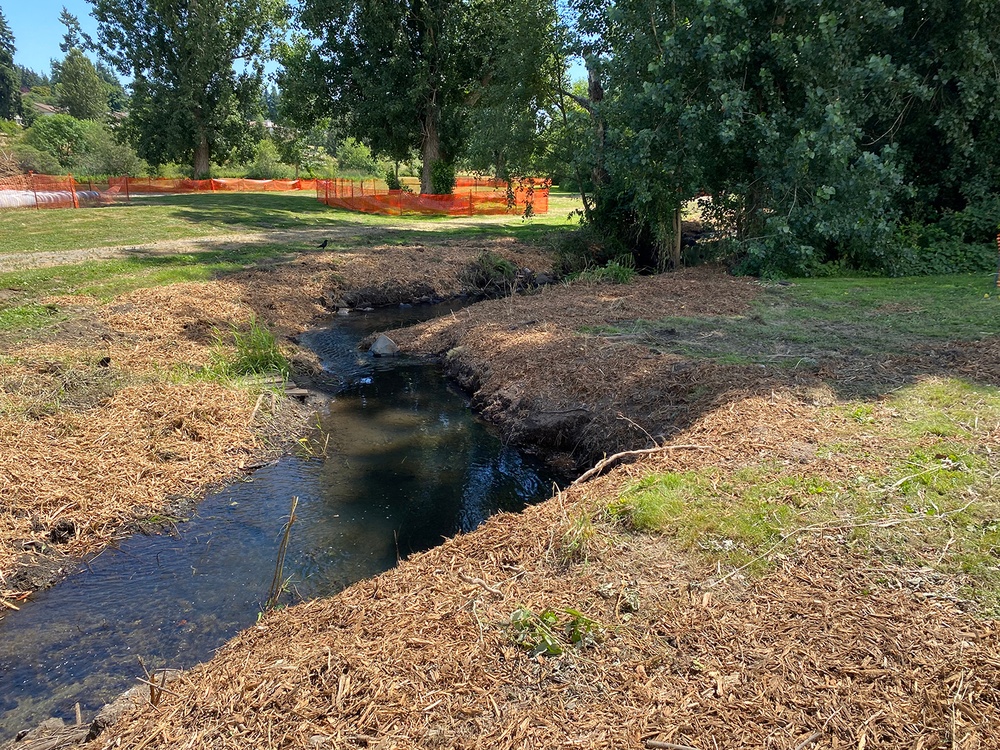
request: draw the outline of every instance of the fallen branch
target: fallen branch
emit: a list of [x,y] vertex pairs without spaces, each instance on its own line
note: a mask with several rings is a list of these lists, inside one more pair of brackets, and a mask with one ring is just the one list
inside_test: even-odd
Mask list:
[[463,572],[459,571],[458,575],[461,580],[467,583],[480,586],[488,592],[500,596],[504,595],[499,589],[492,587],[483,580],[475,577],[469,576]]
[[625,457],[646,455],[663,451],[684,449],[707,450],[712,450],[711,446],[700,445],[696,444],[679,444],[675,445],[667,445],[644,449],[619,452],[603,459],[594,466],[572,482],[571,486],[576,486],[601,473],[610,465]]
[[645,744],[647,748],[662,750],[698,750],[697,748],[687,745],[673,743],[654,740],[647,740]]

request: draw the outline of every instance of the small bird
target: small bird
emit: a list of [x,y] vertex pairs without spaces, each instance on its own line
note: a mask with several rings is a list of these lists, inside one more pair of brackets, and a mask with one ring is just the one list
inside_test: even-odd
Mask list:
[[322,243],[320,243],[317,247],[320,249],[325,249],[328,245],[329,240],[328,239],[324,239]]

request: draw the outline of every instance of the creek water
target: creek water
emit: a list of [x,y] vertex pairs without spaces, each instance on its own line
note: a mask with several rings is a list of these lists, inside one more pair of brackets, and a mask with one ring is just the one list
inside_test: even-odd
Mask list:
[[132,536],[83,564],[80,570],[0,621],[0,742],[52,715],[71,721],[77,701],[87,717],[143,676],[140,658],[148,669],[185,668],[205,660],[232,635],[254,623],[268,595],[281,536],[293,496],[300,498],[284,565],[289,601],[324,596],[392,567],[400,557],[431,547],[454,533],[472,530],[496,511],[514,511],[550,495],[554,478],[538,463],[501,443],[495,433],[473,416],[463,395],[448,386],[438,365],[406,358],[376,359],[356,348],[366,334],[449,312],[447,305],[351,315],[301,337],[340,381],[330,387],[331,402],[315,418],[329,437],[326,456],[288,456],[206,497],[189,520],[177,524],[173,534]]

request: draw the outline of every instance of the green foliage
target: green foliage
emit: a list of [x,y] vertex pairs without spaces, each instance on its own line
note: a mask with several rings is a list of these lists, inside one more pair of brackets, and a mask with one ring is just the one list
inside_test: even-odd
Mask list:
[[[705,191],[716,198],[706,211],[708,221],[725,230],[738,271],[768,276],[822,275],[847,269],[878,273],[897,269],[899,222],[979,224],[1000,191],[1000,122],[992,115],[1000,106],[992,41],[1000,32],[1000,19],[983,0],[886,2],[882,0],[821,1],[805,4],[784,0],[622,0],[611,5],[580,0],[581,29],[594,54],[588,60],[606,95],[594,108],[592,144],[581,149],[596,165],[593,187],[597,203],[593,217],[605,231],[632,247],[641,265],[661,266],[675,238],[669,217],[686,201]],[[981,232],[946,227],[944,231],[964,244],[986,242]]]
[[471,287],[487,294],[504,294],[510,291],[515,282],[518,269],[514,264],[501,256],[489,250],[485,250],[479,254],[473,262],[465,269],[464,278]]
[[11,137],[19,135],[21,132],[21,127],[17,122],[10,120],[6,120],[0,119],[0,135]]
[[20,142],[12,145],[11,150],[18,164],[20,170],[23,174],[31,171],[41,174],[58,174],[61,170],[61,165],[55,156],[45,151],[40,150],[24,142]]
[[132,78],[132,97],[125,126],[140,155],[154,165],[171,161],[190,162],[195,177],[208,174],[212,155],[224,155],[234,148],[242,148],[251,128],[250,122],[259,109],[264,59],[271,45],[283,32],[286,10],[284,0],[200,0],[196,4],[180,0],[153,2],[149,0],[92,0],[93,15],[98,21],[99,44],[119,72]]
[[248,375],[273,373],[277,372],[287,376],[290,371],[290,362],[281,350],[274,335],[255,318],[251,318],[246,331],[241,331],[234,326],[227,337],[220,332],[216,332],[216,346],[213,352],[213,362],[210,369],[216,375],[229,378]]
[[471,134],[470,113],[493,110],[494,130],[508,141],[513,133],[507,113],[517,112],[530,119],[539,99],[551,90],[543,64],[552,46],[552,32],[558,18],[553,0],[478,0],[413,4],[410,0],[388,0],[376,3],[359,0],[305,0],[301,15],[303,26],[321,40],[315,47],[303,38],[293,40],[285,49],[284,72],[278,76],[282,90],[294,92],[298,117],[328,113],[345,122],[350,134],[367,142],[376,153],[401,162],[407,160],[414,149],[420,149],[423,166],[421,192],[432,192],[430,169],[439,159],[452,164],[463,156]]
[[567,645],[579,648],[592,646],[603,640],[604,630],[601,625],[578,610],[570,608],[562,610],[545,609],[542,613],[537,613],[526,607],[521,607],[512,612],[507,624],[512,640],[532,655],[558,656],[563,654]]
[[106,176],[106,175],[119,176],[126,175],[136,177],[148,174],[148,166],[129,144],[119,142],[106,126],[92,129],[87,139],[86,151],[76,164],[75,171],[77,175]]
[[71,116],[84,120],[100,120],[108,113],[107,91],[104,83],[98,75],[94,66],[86,56],[77,48],[71,48],[61,65],[59,84],[57,88],[57,100],[59,105],[67,110]]
[[336,150],[336,157],[339,170],[356,172],[365,175],[375,175],[378,171],[378,166],[370,148],[360,141],[352,137],[347,137],[341,141]]
[[25,133],[25,142],[30,145],[55,157],[62,167],[71,167],[79,155],[85,151],[86,131],[84,124],[79,120],[67,114],[57,114],[38,119]]
[[277,147],[270,139],[263,139],[256,145],[254,161],[246,171],[246,177],[253,179],[288,179],[293,177],[293,170],[287,165],[281,162]]
[[599,283],[606,282],[618,284],[626,284],[632,281],[637,274],[634,263],[629,255],[622,259],[608,262],[605,266],[586,269],[570,276],[570,280],[592,283]]
[[453,193],[456,180],[456,171],[454,165],[443,160],[437,160],[432,163],[431,170],[431,193],[440,195]]
[[13,34],[1,10],[0,11],[0,119],[11,120],[22,114],[22,106],[20,92],[20,77],[19,72],[14,62],[15,47]]
[[616,238],[608,238],[593,224],[585,224],[578,229],[560,236],[556,248],[556,272],[563,275],[578,273],[589,268],[603,266],[630,253],[628,247]]
[[385,176],[384,178],[388,189],[394,191],[398,191],[402,189],[402,185],[400,181],[395,168],[391,167],[385,171]]

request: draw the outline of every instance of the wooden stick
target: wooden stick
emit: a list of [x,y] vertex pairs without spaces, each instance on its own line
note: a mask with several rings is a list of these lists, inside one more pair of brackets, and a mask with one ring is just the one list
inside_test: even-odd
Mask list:
[[803,750],[803,749],[817,740],[822,736],[822,731],[817,730],[797,745],[795,746],[794,750]]
[[697,748],[687,745],[673,743],[654,740],[647,740],[645,744],[647,748],[654,748],[660,750],[699,750]]
[[663,451],[683,449],[711,450],[711,446],[692,444],[679,444],[673,445],[656,446],[652,448],[619,452],[600,461],[593,467],[572,482],[571,486],[575,486],[584,482],[596,475],[600,474],[608,466],[624,457],[645,455]]
[[483,580],[482,579],[470,576],[460,571],[458,575],[460,579],[467,583],[478,585],[490,593],[500,596],[503,596],[502,591],[494,587],[492,587]]
[[179,694],[165,687],[165,675],[163,675],[164,684],[149,681],[142,678],[135,678],[138,682],[143,683],[153,688],[155,688],[157,692],[163,692],[179,698]]

